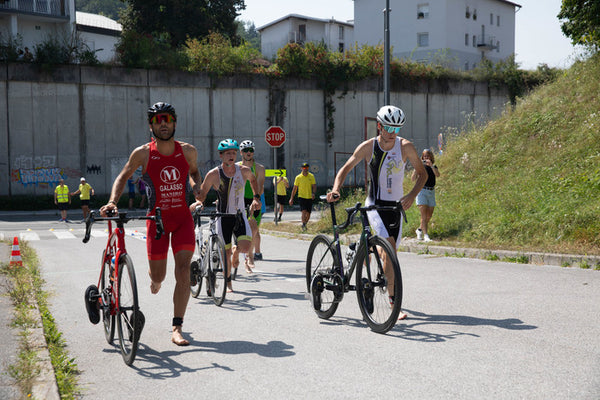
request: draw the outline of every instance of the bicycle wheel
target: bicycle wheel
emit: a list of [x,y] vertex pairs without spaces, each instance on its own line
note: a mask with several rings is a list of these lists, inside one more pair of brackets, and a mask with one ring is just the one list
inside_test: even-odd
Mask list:
[[105,256],[105,249],[102,256],[103,270],[100,285],[100,290],[102,302],[101,307],[105,338],[109,344],[113,344],[115,329],[115,315],[111,314],[112,282],[111,260]]
[[190,269],[190,283],[191,293],[192,297],[197,298],[200,294],[204,278],[201,273],[201,269],[200,265],[203,260],[199,259],[191,262]]
[[144,322],[144,318],[139,309],[137,287],[135,273],[131,258],[126,254],[120,257],[119,268],[118,297],[119,307],[117,311],[117,324],[119,339],[121,353],[126,364],[131,365],[135,358],[138,346],[139,339]]
[[211,292],[214,303],[218,306],[222,305],[225,299],[227,287],[227,255],[224,242],[218,235],[213,235],[209,241],[209,250],[207,255],[209,258],[209,279]]
[[[368,254],[368,260],[366,256],[366,246],[362,243],[356,257],[356,288],[359,306],[364,319],[372,330],[378,333],[386,333],[394,326],[400,313],[402,297],[402,282],[401,273],[396,253],[388,241],[378,236],[373,236],[369,239]],[[391,264],[391,269],[386,276],[384,272],[384,259],[388,259]],[[389,279],[393,279],[394,287],[394,292],[390,293],[387,289],[391,286]]]
[[343,289],[341,280],[336,272],[339,264],[331,241],[327,236],[320,234],[315,237],[311,242],[307,255],[306,268],[306,277],[307,291],[310,295],[314,310],[319,317],[326,320],[335,314],[340,300],[336,300],[335,292],[327,287],[339,289],[339,293],[343,293]]

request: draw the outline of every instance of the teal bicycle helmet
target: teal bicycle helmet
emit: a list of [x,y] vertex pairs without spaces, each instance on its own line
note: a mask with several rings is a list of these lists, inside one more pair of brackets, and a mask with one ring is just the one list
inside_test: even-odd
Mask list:
[[234,150],[239,150],[239,146],[237,141],[233,139],[225,139],[220,142],[218,146],[218,151],[221,152],[233,149]]

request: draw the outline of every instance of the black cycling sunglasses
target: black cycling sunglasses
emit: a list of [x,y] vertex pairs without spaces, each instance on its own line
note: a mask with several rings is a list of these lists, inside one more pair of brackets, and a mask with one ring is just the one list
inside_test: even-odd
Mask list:
[[249,152],[253,153],[254,151],[254,149],[252,148],[246,148],[241,151],[245,153]]

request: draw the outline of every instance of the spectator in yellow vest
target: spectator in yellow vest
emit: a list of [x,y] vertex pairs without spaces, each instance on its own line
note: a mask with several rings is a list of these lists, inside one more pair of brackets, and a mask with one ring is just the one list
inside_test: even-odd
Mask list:
[[91,185],[87,183],[85,178],[81,176],[79,188],[76,192],[70,194],[70,196],[80,195],[81,206],[83,213],[83,219],[85,220],[90,211],[89,207],[90,199],[94,194],[94,190]]
[[54,197],[54,201],[61,213],[61,218],[58,222],[67,222],[67,211],[71,202],[68,186],[64,184],[64,180],[60,178],[59,185],[55,188]]

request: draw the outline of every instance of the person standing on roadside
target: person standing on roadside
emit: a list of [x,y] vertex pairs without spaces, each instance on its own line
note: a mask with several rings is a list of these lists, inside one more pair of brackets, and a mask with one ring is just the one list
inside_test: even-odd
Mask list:
[[85,178],[81,176],[80,181],[79,189],[75,192],[70,194],[70,196],[80,195],[81,206],[83,214],[83,219],[85,220],[90,211],[89,207],[91,196],[95,195],[94,194],[94,190],[89,183],[87,183]]
[[147,220],[147,251],[149,263],[150,289],[152,294],[158,294],[167,271],[167,259],[170,241],[175,263],[174,268],[176,283],[173,295],[173,313],[171,341],[180,346],[189,345],[189,341],[182,336],[182,325],[190,294],[190,265],[195,247],[194,221],[186,202],[188,183],[197,197],[201,179],[197,164],[197,151],[195,147],[187,143],[174,140],[177,121],[177,116],[174,107],[168,103],[158,102],[151,106],[147,112],[149,127],[154,137],[152,141],[133,150],[126,164],[114,182],[108,203],[101,208],[102,216],[111,211],[118,212],[117,203],[125,187],[137,169],[141,167],[142,177],[148,187],[148,215],[154,215],[157,207],[161,209],[164,233],[159,240],[155,240],[156,224],[153,220]]
[[[281,221],[282,216],[284,209],[284,204],[287,199],[287,190],[289,187],[289,183],[287,177],[283,176],[273,177],[273,184],[276,189],[277,203],[275,210],[275,216],[277,219],[277,221]],[[277,217],[277,210],[280,213]]]
[[[369,188],[365,205],[395,206],[397,201],[400,201],[404,210],[408,210],[427,179],[427,174],[412,142],[399,136],[400,131],[405,122],[404,112],[399,108],[391,105],[387,105],[379,109],[376,116],[377,124],[377,136],[367,140],[358,145],[352,155],[339,171],[335,178],[333,188],[327,195],[327,202],[337,201],[340,196],[340,190],[347,175],[356,165],[363,161],[368,162],[369,180]],[[402,220],[398,221],[398,215],[392,211],[371,210],[367,212],[369,223],[374,233],[388,240],[395,250],[399,246],[402,230]],[[416,173],[415,184],[410,192],[404,196],[403,182],[405,165],[408,160],[413,165]],[[391,304],[395,300],[393,296],[395,292],[393,274],[391,263],[386,260],[384,270],[389,283],[387,288]],[[400,319],[406,318],[406,313],[400,313]]]
[[61,217],[60,222],[68,222],[67,217],[67,211],[71,202],[71,198],[69,192],[68,186],[64,184],[64,179],[60,178],[59,181],[59,185],[55,188],[54,195],[54,202],[57,206],[60,211]]
[[[424,149],[422,153],[421,159],[426,170],[428,178],[422,189],[417,196],[416,203],[419,209],[421,217],[420,222],[420,227],[416,230],[417,238],[426,242],[430,242],[431,240],[428,234],[428,226],[436,205],[435,192],[436,177],[440,177],[440,173],[435,163],[435,158],[433,152],[429,149]],[[417,178],[417,174],[415,169],[411,177],[413,183]]]
[[298,193],[298,197],[301,210],[302,231],[306,231],[312,210],[312,205],[316,192],[316,181],[314,175],[309,172],[309,163],[303,162],[301,169],[301,173],[296,176],[294,181],[294,185],[290,196],[289,205],[293,205],[294,196]]

